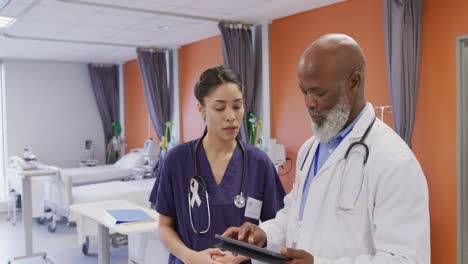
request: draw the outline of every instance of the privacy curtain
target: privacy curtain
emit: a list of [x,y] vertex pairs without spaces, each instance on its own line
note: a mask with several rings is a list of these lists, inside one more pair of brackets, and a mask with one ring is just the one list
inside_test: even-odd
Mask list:
[[166,58],[166,52],[162,50],[150,48],[137,48],[137,56],[143,84],[145,98],[148,110],[152,123],[157,135],[161,140],[164,135],[166,126],[165,123],[169,121],[171,117],[170,117],[172,105],[172,89],[169,84],[168,79],[168,74]]
[[417,101],[419,74],[420,52],[421,27],[422,5],[422,0],[384,0],[384,23],[385,43],[387,72],[395,131],[404,139],[407,144],[411,147],[411,139],[413,131]]
[[247,113],[254,111],[255,89],[255,58],[253,48],[253,40],[251,26],[239,23],[220,22],[218,26],[221,32],[224,65],[237,73],[240,77],[244,85],[244,100],[245,114],[241,131],[242,138],[247,141],[247,121],[246,117]]
[[105,141],[106,145],[113,138],[113,132],[112,123],[119,120],[119,79],[118,66],[116,65],[88,64],[89,73],[90,73],[92,87],[97,105],[102,121],[104,131]]

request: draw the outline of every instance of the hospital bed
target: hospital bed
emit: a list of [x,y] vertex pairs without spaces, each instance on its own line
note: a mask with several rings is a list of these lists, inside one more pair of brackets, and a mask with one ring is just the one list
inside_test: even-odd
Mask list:
[[[55,232],[57,226],[56,219],[63,217],[69,218],[69,208],[71,204],[75,203],[73,193],[73,189],[78,186],[94,184],[111,181],[124,180],[130,180],[135,176],[135,172],[141,172],[141,169],[147,170],[151,170],[152,166],[159,159],[160,149],[151,139],[147,139],[142,150],[136,150],[126,154],[113,165],[107,165],[66,169],[61,170],[57,177],[50,177],[45,183],[45,196],[44,205],[52,211],[52,220],[47,227],[50,232]],[[74,222],[69,219],[69,223]]]
[[52,219],[48,227],[49,232],[55,232],[57,225],[56,219],[63,217],[68,218],[69,222],[74,222],[69,220],[69,209],[70,205],[76,203],[75,199],[78,197],[74,195],[76,186],[94,185],[92,184],[114,181],[130,180],[133,176],[134,170],[143,167],[145,162],[144,155],[139,151],[134,151],[125,155],[119,160],[115,164],[90,167],[86,167],[65,169],[61,169],[59,175],[47,179],[44,184],[45,191],[44,206],[52,211]]

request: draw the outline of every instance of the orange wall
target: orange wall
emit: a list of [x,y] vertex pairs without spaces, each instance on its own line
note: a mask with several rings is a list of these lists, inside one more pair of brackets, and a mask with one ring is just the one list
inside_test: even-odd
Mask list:
[[423,167],[429,183],[431,219],[431,228],[433,263],[456,263],[457,212],[456,145],[456,35],[468,34],[468,21],[465,14],[468,9],[468,1],[464,0],[441,1],[437,0],[425,0],[423,10],[419,96],[414,135],[413,134],[414,149]]
[[[300,57],[305,48],[314,40],[326,33],[345,33],[352,36],[361,46],[364,51],[367,61],[366,88],[366,98],[376,106],[390,104],[386,75],[382,11],[382,1],[368,0],[352,0],[273,21],[270,32],[271,49],[270,53],[271,81],[271,134],[273,138],[277,138],[278,142],[286,145],[287,156],[292,158],[295,165],[297,152],[304,141],[311,136],[310,120],[305,107],[302,95],[298,88],[297,75],[297,65]],[[294,178],[294,168],[282,179],[287,191],[291,189]],[[386,115],[384,120],[391,123],[391,119]],[[294,133],[289,129],[294,126]]]
[[179,51],[179,60],[180,106],[181,138],[181,142],[185,142],[200,137],[205,126],[203,121],[197,109],[197,101],[194,94],[194,87],[200,76],[203,71],[209,68],[223,64],[221,41],[220,36],[214,37],[183,46]]
[[[125,134],[127,145],[127,151],[128,151],[134,148],[142,148],[145,140],[148,138],[148,114],[147,107],[144,96],[142,81],[137,60],[133,60],[124,64],[124,97],[125,119]],[[157,143],[159,140],[152,125],[150,127],[150,135]]]

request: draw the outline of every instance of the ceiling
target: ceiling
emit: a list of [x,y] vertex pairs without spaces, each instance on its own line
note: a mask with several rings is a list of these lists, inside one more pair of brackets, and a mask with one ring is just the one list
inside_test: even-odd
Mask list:
[[255,24],[272,22],[272,20],[346,0],[0,0],[0,7],[7,3],[5,8],[0,11],[0,15],[17,17],[17,21],[10,27],[0,32],[0,58],[11,58],[83,62],[120,63],[136,58],[135,47],[140,46],[152,46],[162,48],[173,48],[220,34],[216,24],[221,20],[240,21]]

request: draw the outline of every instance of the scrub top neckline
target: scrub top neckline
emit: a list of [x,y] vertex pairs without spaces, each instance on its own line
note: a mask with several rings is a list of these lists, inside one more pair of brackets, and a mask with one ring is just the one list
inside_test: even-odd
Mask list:
[[[200,149],[201,152],[199,157],[204,160],[201,162],[206,162],[208,165],[209,171],[207,175],[201,175],[207,183],[208,187],[208,192],[213,194],[217,193],[220,189],[226,189],[223,187],[231,181],[230,177],[236,176],[238,170],[236,165],[232,163],[235,162],[237,155],[240,155],[239,151],[239,147],[237,144],[229,161],[219,185],[217,185],[214,176],[212,168],[207,156],[205,150],[202,145]],[[238,176],[241,177],[241,175]]]

